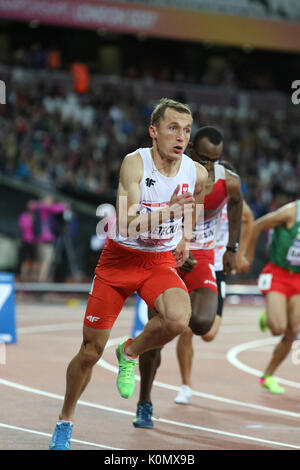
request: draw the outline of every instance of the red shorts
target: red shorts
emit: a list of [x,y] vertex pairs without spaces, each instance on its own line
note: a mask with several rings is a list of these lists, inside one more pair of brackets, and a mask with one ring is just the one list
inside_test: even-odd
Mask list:
[[183,280],[187,287],[189,292],[201,288],[207,288],[212,290],[218,293],[218,289],[214,267],[214,249],[209,250],[192,250],[192,253],[198,262],[190,273],[184,273],[178,270],[179,275]]
[[178,275],[175,266],[175,259],[172,252],[147,252],[135,250],[122,246],[111,240],[109,240],[104,248],[95,271],[95,275],[89,296],[84,320],[84,324],[89,327],[100,329],[111,329],[119,314],[124,304],[126,299],[136,291],[143,300],[147,303],[150,308],[154,308],[154,304],[157,297],[166,290],[172,288],[181,288],[187,292],[187,288],[182,280]]
[[269,292],[278,292],[282,294],[288,298],[294,295],[300,295],[300,273],[294,273],[286,269],[273,264],[269,262],[265,267],[261,273],[258,280],[258,287],[263,294],[267,294]]

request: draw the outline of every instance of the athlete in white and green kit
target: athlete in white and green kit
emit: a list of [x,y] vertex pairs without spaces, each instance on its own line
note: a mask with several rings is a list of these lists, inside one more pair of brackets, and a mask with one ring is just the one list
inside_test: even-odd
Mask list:
[[279,209],[256,220],[248,246],[247,255],[249,262],[253,261],[257,241],[261,232],[273,228],[269,251],[269,261],[259,276],[258,287],[265,296],[266,300],[266,324],[274,336],[284,335],[274,351],[271,360],[268,364],[260,380],[261,385],[265,387],[272,393],[284,393],[284,388],[279,385],[273,375],[275,371],[287,356],[291,349],[293,343],[297,337],[300,321],[300,199],[283,206]]

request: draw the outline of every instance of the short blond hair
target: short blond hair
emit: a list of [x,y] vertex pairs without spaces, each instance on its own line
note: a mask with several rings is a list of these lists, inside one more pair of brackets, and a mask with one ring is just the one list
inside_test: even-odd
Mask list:
[[192,112],[189,106],[189,105],[170,99],[166,98],[162,98],[158,104],[155,107],[151,115],[150,125],[154,125],[157,126],[159,125],[161,120],[164,118],[165,112],[167,108],[171,108],[179,113],[188,114],[192,116]]

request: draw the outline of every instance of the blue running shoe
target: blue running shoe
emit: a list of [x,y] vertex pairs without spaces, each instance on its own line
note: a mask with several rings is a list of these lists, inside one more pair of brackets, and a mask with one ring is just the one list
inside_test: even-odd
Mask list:
[[73,427],[73,423],[72,423],[68,421],[59,421],[57,423],[54,431],[52,437],[49,447],[50,450],[70,450],[70,442],[72,434]]
[[137,410],[136,416],[133,422],[134,427],[139,428],[144,428],[151,429],[153,428],[152,413],[153,408],[151,402],[147,401],[148,402],[143,402],[138,405]]

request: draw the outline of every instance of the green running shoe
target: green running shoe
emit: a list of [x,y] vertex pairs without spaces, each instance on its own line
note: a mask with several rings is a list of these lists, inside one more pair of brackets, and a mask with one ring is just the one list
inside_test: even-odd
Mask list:
[[267,324],[267,316],[265,311],[260,315],[259,320],[259,326],[262,332],[266,332],[269,328]]
[[117,346],[116,351],[116,355],[118,359],[119,363],[119,370],[117,380],[117,386],[121,396],[124,398],[129,398],[133,395],[135,388],[135,383],[134,366],[139,363],[133,359],[131,360],[127,360],[124,355],[123,350],[125,342]]
[[262,386],[266,388],[272,393],[277,394],[281,394],[285,393],[285,389],[278,384],[276,379],[272,376],[267,376],[269,377],[262,376],[259,380],[259,382]]

